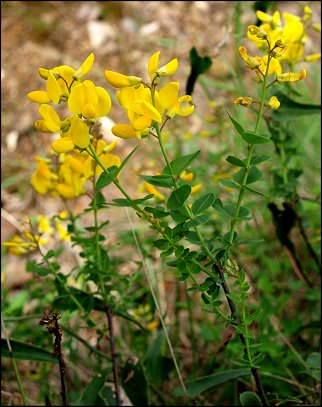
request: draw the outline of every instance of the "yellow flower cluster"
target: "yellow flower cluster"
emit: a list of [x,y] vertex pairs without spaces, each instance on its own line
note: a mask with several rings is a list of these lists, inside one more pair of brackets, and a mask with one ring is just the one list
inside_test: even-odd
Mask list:
[[[28,93],[27,97],[33,102],[40,104],[39,111],[41,118],[35,122],[35,126],[39,131],[53,133],[60,132],[61,138],[52,142],[52,148],[58,153],[64,153],[72,150],[76,148],[82,149],[86,149],[90,142],[90,133],[87,123],[108,114],[111,108],[111,98],[105,89],[95,85],[92,81],[88,80],[82,81],[83,77],[90,71],[94,62],[94,55],[90,54],[78,70],[76,70],[69,66],[64,65],[48,70],[43,68],[39,68],[39,75],[46,80],[46,91],[35,91]],[[52,102],[56,104],[63,102],[68,102],[68,107],[72,115],[62,120],[52,106],[47,103]]]
[[[59,155],[58,163],[53,164],[53,160],[39,157],[35,157],[38,164],[36,170],[33,174],[31,180],[31,184],[39,194],[44,194],[49,193],[54,196],[59,196],[65,199],[75,198],[85,193],[84,185],[87,179],[91,178],[95,174],[96,178],[103,172],[102,168],[97,165],[95,160],[86,152],[79,152],[75,151],[73,154],[63,153]],[[104,140],[99,139],[96,144],[95,148],[96,152],[102,163],[107,168],[114,166],[121,166],[121,161],[119,157],[110,153],[116,145],[115,141],[108,146]]]
[[40,246],[46,245],[49,242],[48,237],[57,234],[58,240],[70,240],[70,236],[62,221],[66,216],[65,212],[61,212],[58,216],[52,216],[50,219],[42,215],[37,215],[34,219],[29,221],[29,227],[22,230],[20,234],[15,234],[10,241],[4,242],[1,244],[7,248],[9,252],[15,255],[23,255],[35,251]]
[[[263,23],[258,27],[258,31],[252,29],[248,31],[248,37],[257,47],[267,49],[269,43],[272,47],[276,42],[281,41],[285,44],[285,49],[279,56],[281,61],[285,61],[291,64],[297,63],[303,59],[304,47],[308,37],[307,28],[311,19],[312,11],[307,5],[304,9],[304,14],[302,18],[288,13],[282,13],[283,18],[285,23],[283,25],[279,11],[275,11],[273,15],[268,14],[258,10],[256,13],[257,18]],[[320,53],[313,56],[308,56],[304,58],[307,61],[312,61],[320,59]],[[316,25],[311,24],[312,28],[316,30]],[[268,41],[263,41],[266,37]]]
[[[264,23],[259,26],[251,25],[248,27],[247,34],[248,38],[254,42],[259,48],[264,48],[267,54],[261,57],[257,55],[252,56],[248,54],[247,50],[244,46],[240,46],[238,50],[240,55],[250,69],[256,73],[256,78],[258,83],[265,81],[269,75],[275,75],[275,78],[266,88],[276,83],[282,84],[286,82],[294,82],[302,80],[306,77],[306,70],[302,69],[299,73],[293,72],[284,72],[281,63],[283,60],[291,64],[300,60],[303,54],[303,47],[306,37],[305,29],[306,23],[310,20],[312,12],[309,7],[305,7],[303,21],[298,17],[287,13],[283,13],[285,25],[282,24],[279,11],[275,11],[273,15],[270,15],[261,11],[256,12],[257,18]],[[247,96],[235,98],[234,104],[249,107],[256,103],[261,103]],[[263,104],[268,108],[274,110],[279,109],[280,103],[276,96],[272,96],[268,103]],[[315,54],[304,58],[305,61],[313,61],[320,59],[320,54]]]
[[141,78],[134,76],[128,76],[108,70],[105,71],[105,78],[109,84],[119,89],[116,94],[118,101],[127,114],[130,123],[122,124],[118,124],[112,127],[112,132],[115,136],[126,139],[132,138],[136,137],[140,139],[148,136],[153,123],[156,122],[160,124],[176,115],[187,116],[193,112],[194,107],[191,103],[191,95],[186,95],[179,97],[179,82],[172,82],[165,84],[158,92],[156,89],[160,78],[166,77],[175,73],[178,67],[178,62],[176,58],[165,65],[159,68],[159,58],[160,52],[158,51],[149,59],[148,68],[148,74],[151,80],[150,84],[144,84]]

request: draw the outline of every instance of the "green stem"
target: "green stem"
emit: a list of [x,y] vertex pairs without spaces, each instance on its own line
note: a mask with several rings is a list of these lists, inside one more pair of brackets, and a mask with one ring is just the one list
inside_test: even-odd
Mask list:
[[[117,405],[121,405],[120,390],[119,386],[118,373],[117,353],[114,340],[113,317],[111,309],[107,299],[107,294],[105,288],[103,277],[103,272],[106,271],[102,269],[101,252],[98,229],[99,224],[98,219],[97,196],[95,187],[96,185],[96,165],[94,166],[93,185],[93,197],[92,204],[94,217],[95,235],[94,233],[95,241],[95,246],[97,265],[98,273],[97,273],[99,280],[98,282],[103,299],[105,307],[105,312],[107,319],[108,328],[109,332],[108,339],[110,347],[110,351],[112,363],[113,377],[114,386],[115,390],[115,397]],[[104,166],[101,162],[94,149],[91,143],[89,146],[91,151],[95,158],[97,163],[106,171]]]
[[191,301],[189,297],[189,294],[187,285],[187,281],[185,280],[184,282],[185,290],[187,301],[187,307],[189,319],[190,340],[191,340],[192,361],[192,371],[194,372],[196,368],[197,364],[197,349],[196,340],[193,327],[193,317]]
[[8,349],[13,366],[14,371],[15,375],[17,381],[20,394],[22,398],[23,404],[24,406],[28,406],[25,393],[22,384],[20,376],[17,365],[11,346],[8,334],[7,333],[3,318],[1,312],[1,323],[4,335],[5,338],[7,343]]
[[[248,144],[248,151],[246,161],[246,165],[240,187],[239,193],[235,210],[234,215],[231,221],[231,225],[229,235],[227,247],[227,253],[229,257],[230,248],[233,244],[235,228],[237,223],[240,210],[245,191],[245,187],[247,183],[247,180],[250,169],[250,164],[254,147],[254,144]],[[266,87],[266,83],[268,75],[268,71],[271,57],[268,53],[268,57],[266,69],[262,84],[262,91],[259,109],[258,112],[254,132],[257,133],[262,115],[263,108],[265,100]]]
[[244,334],[246,352],[249,363],[250,368],[252,368],[252,358],[249,346],[248,327],[247,323],[246,322],[246,314],[245,299],[245,295],[242,294],[241,297],[242,318],[243,325],[245,330],[245,336]]
[[[232,317],[239,326],[240,324],[240,320],[234,303],[229,296],[230,292],[224,276],[223,272],[218,272],[222,279],[221,285],[224,291],[231,313]],[[254,145],[249,145],[249,150],[246,162],[247,165],[239,195],[238,202],[235,213],[234,218],[238,218],[240,208],[244,193],[244,186],[246,183],[253,149]],[[160,147],[164,158],[171,175],[173,183],[175,189],[178,189],[178,185],[165,149],[163,144],[161,132],[158,123],[156,123],[155,127],[157,134]],[[256,368],[252,367],[251,371],[255,381],[258,392],[262,402],[265,406],[269,405],[261,383],[259,372]],[[218,262],[209,249],[204,239],[197,226],[195,226],[194,229],[204,250],[214,265]],[[265,93],[265,86],[270,58],[268,55],[267,70],[263,82],[263,89],[260,106],[255,128],[255,133],[257,132],[259,125],[259,121],[261,116],[264,103]],[[190,220],[194,218],[188,205],[184,202],[183,206]],[[230,234],[231,240],[229,246],[232,242],[234,233],[234,229],[237,221],[232,225]],[[244,346],[245,345],[245,341],[242,335],[239,335]],[[218,266],[216,269],[220,271]]]

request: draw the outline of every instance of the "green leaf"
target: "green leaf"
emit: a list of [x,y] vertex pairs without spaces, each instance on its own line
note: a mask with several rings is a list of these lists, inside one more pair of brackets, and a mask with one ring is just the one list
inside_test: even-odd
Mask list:
[[257,134],[254,132],[250,131],[246,131],[241,135],[244,140],[249,144],[262,144],[270,142],[270,140],[269,135],[261,135]]
[[170,210],[170,214],[171,218],[177,222],[183,222],[190,218],[186,211],[182,208],[178,210]]
[[122,162],[119,168],[119,172],[120,172],[129,160],[130,158],[139,147],[139,145],[137,145],[129,154]]
[[148,399],[147,388],[147,383],[142,366],[140,361],[133,358],[129,358],[126,363],[122,371],[122,386],[130,400],[134,406],[145,406],[149,405]]
[[99,376],[93,378],[91,382],[87,385],[81,397],[75,404],[75,405],[80,406],[93,406],[97,405],[97,399],[99,396],[100,391],[102,390],[105,384],[109,370],[105,369]]
[[27,272],[34,272],[41,276],[47,276],[47,275],[52,273],[52,270],[46,267],[43,267],[37,264],[37,262],[33,260],[27,260],[26,269]]
[[244,130],[242,126],[234,119],[230,116],[229,112],[226,110],[227,113],[235,128],[240,135],[243,136],[244,132]]
[[152,214],[155,218],[159,218],[160,219],[166,217],[170,215],[170,213],[165,211],[163,207],[159,206],[153,207],[146,206],[145,208],[144,206],[144,210]]
[[134,205],[138,205],[154,197],[154,194],[149,194],[144,197],[139,199],[133,200],[131,202],[127,199],[122,198],[118,198],[113,200],[114,204],[108,204],[122,207],[131,207]]
[[98,190],[101,189],[106,186],[113,182],[119,173],[120,169],[118,167],[114,166],[111,166],[107,171],[102,173],[97,181],[95,188]]
[[255,165],[270,159],[271,157],[267,155],[261,155],[257,156],[254,156],[251,158],[250,165]]
[[152,176],[146,175],[140,175],[140,179],[141,178],[148,183],[152,185],[161,187],[166,188],[171,188],[173,187],[173,183],[172,178],[170,174],[161,174],[159,175]]
[[201,245],[201,243],[198,236],[196,232],[190,231],[186,231],[183,233],[185,237],[189,242],[194,244]]
[[201,224],[207,223],[209,221],[209,217],[206,215],[201,215],[194,218],[192,219],[185,224],[185,227],[188,228],[200,225]]
[[[251,166],[253,167],[250,167],[246,183],[247,185],[255,182],[261,178],[262,176],[262,172],[255,166]],[[233,177],[233,180],[241,185],[243,177],[246,170],[244,169],[242,169],[236,173]]]
[[192,211],[194,215],[196,215],[202,212],[211,206],[212,206],[215,200],[215,197],[213,193],[209,193],[196,200],[192,205]]
[[248,191],[255,194],[266,197],[271,198],[270,196],[260,191],[254,189],[246,185],[243,187]]
[[235,370],[229,370],[220,372],[207,376],[202,377],[197,379],[186,382],[187,394],[185,394],[181,388],[177,388],[175,391],[176,394],[180,396],[186,396],[190,398],[194,398],[198,396],[202,393],[218,385],[237,378],[243,376],[250,375],[250,371],[243,369],[237,369]]
[[236,245],[249,244],[257,244],[265,242],[265,240],[263,239],[244,239],[242,240],[238,240],[238,242],[234,244]]
[[191,186],[186,184],[180,187],[176,190],[173,191],[167,201],[167,205],[169,209],[180,209],[183,205],[186,200],[189,196],[191,192]]
[[263,406],[259,397],[256,393],[250,391],[246,391],[242,393],[241,393],[239,397],[242,406]]
[[319,369],[321,369],[321,353],[317,352],[314,352],[310,354],[307,359],[307,365],[312,368]]
[[[170,163],[174,175],[179,175],[196,159],[200,153],[200,149],[191,154],[186,156],[182,156],[177,158]],[[166,166],[165,170],[165,174],[168,170]]]
[[169,241],[165,239],[158,239],[153,241],[153,245],[157,248],[161,250],[167,250],[169,246]]
[[171,370],[173,370],[174,366],[172,359],[162,355],[163,346],[165,342],[165,335],[163,329],[149,347],[148,347],[144,361],[144,365],[149,379],[153,382],[157,384],[164,382],[168,375]]
[[223,179],[219,179],[219,182],[224,186],[228,188],[235,189],[239,188],[239,185],[236,183],[232,181]]
[[[27,343],[22,342],[11,339],[10,344],[12,349],[13,355],[15,359],[24,360],[38,361],[55,363],[59,362],[57,358],[53,357],[52,353],[46,351],[42,349]],[[1,338],[1,357],[10,357],[10,355],[6,339]]]
[[190,55],[191,71],[189,76],[187,80],[186,89],[186,94],[188,95],[192,95],[195,83],[196,82],[199,75],[205,72],[209,69],[212,64],[211,58],[207,56],[203,57],[200,57],[195,47],[190,48]]
[[242,160],[236,157],[232,156],[228,156],[226,159],[226,161],[235,166],[242,167],[246,167],[246,163]]
[[229,218],[233,218],[232,217],[231,213],[227,211],[225,207],[223,205],[220,199],[218,199],[220,198],[216,199],[213,205],[212,205],[214,209],[218,211],[221,214]]

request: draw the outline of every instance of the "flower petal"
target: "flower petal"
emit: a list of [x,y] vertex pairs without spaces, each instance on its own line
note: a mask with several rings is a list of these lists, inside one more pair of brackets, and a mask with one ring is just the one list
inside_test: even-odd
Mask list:
[[128,124],[118,124],[114,126],[113,126],[111,130],[114,135],[121,138],[126,139],[128,139],[136,137],[136,132],[132,126]]
[[27,94],[27,98],[31,101],[35,103],[39,103],[41,104],[48,103],[52,100],[46,91],[34,91]]
[[73,150],[75,146],[73,140],[69,138],[60,138],[62,139],[55,140],[51,145],[51,146],[56,153],[65,153],[65,152]]

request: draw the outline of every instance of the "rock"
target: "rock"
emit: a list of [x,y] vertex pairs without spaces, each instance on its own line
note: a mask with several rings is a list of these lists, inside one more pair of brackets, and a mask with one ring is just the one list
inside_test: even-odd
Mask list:
[[103,21],[89,21],[87,24],[88,33],[90,42],[92,47],[97,50],[100,49],[109,42],[113,44],[115,41],[117,36],[116,32],[113,27],[109,24]]
[[142,36],[146,36],[151,35],[158,31],[160,28],[160,24],[157,22],[152,22],[147,24],[146,24],[141,27],[139,32]]

